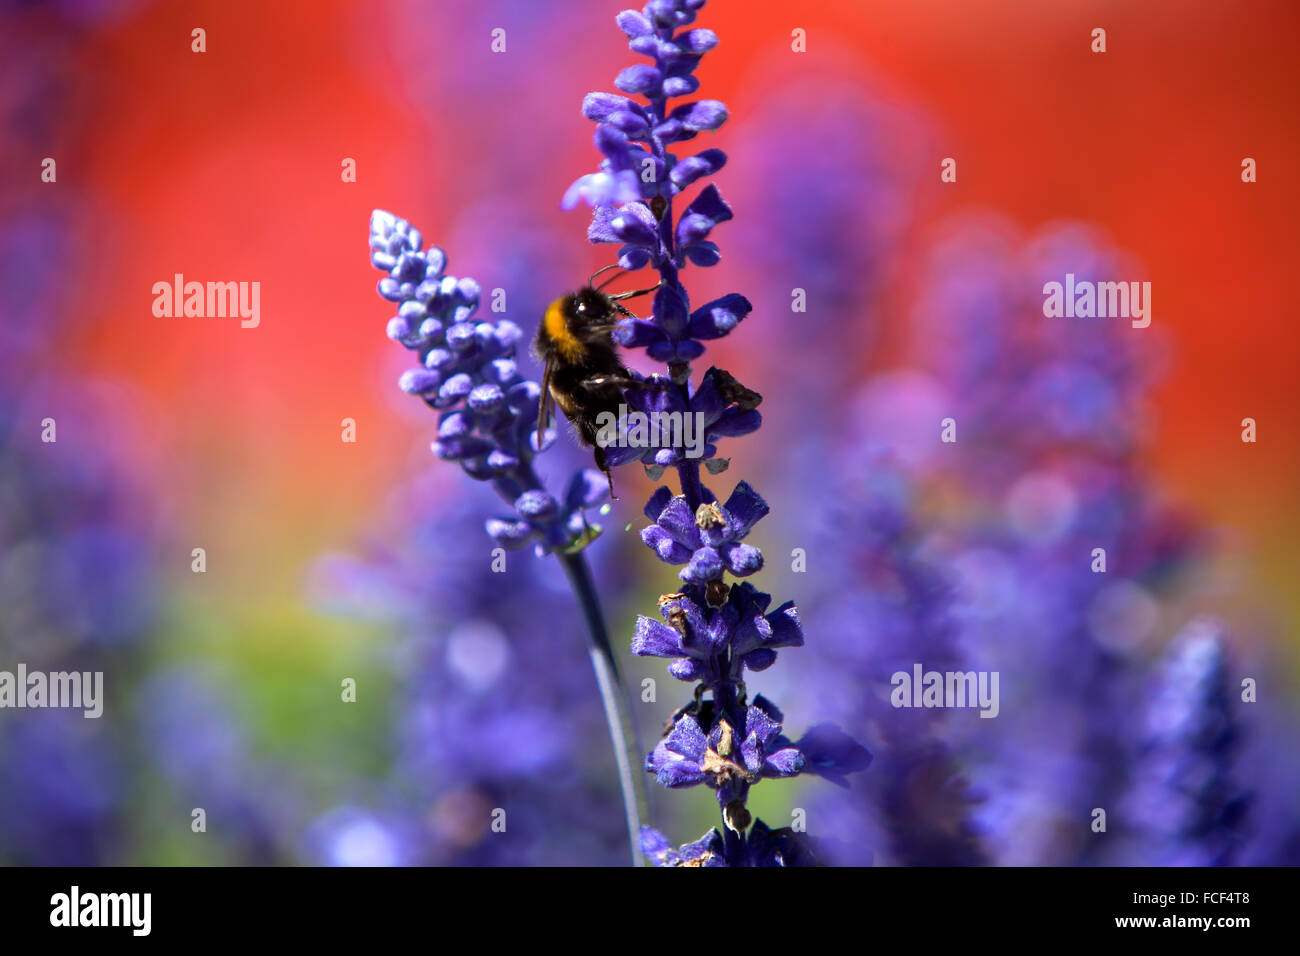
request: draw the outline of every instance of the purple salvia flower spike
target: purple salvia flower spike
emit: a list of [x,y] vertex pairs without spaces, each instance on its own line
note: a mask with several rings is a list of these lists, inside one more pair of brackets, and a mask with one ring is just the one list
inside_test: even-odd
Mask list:
[[567,208],[583,198],[594,208],[587,238],[596,243],[620,243],[619,263],[626,271],[653,266],[660,276],[648,319],[627,318],[614,330],[615,341],[667,365],[667,374],[626,392],[627,407],[646,415],[679,414],[699,423],[699,446],[687,449],[684,437],[653,433],[648,441],[630,449],[623,442],[605,450],[611,466],[639,459],[654,475],[669,467],[677,469],[681,493],[658,487],[644,509],[652,524],[641,531],[642,540],[663,562],[679,567],[680,591],[660,597],[661,622],[641,615],[631,647],[636,655],[668,658],[671,676],[696,685],[693,701],[676,714],[672,726],[647,758],[646,767],[667,788],[707,785],[717,793],[724,827],[676,850],[659,832],[646,827],[641,838],[642,851],[657,865],[792,865],[816,861],[806,838],[787,829],[775,831],[752,819],[744,806],[750,787],[765,777],[792,777],[808,770],[841,783],[845,774],[865,768],[870,755],[841,732],[820,724],[804,738],[808,753],[783,735],[781,713],[763,697],[747,703],[744,672],[764,670],[776,662],[777,648],[799,646],[804,641],[797,613],[789,602],[768,613],[772,598],[747,583],[727,583],[762,570],[762,552],[743,540],[770,507],[746,481],[739,482],[724,503],[701,482],[701,462],[715,475],[728,464],[716,459],[718,439],[744,436],[760,428],[759,397],[721,369],[710,368],[693,387],[689,365],[706,351],[703,342],[730,334],[752,309],[748,300],[735,292],[694,309],[679,274],[688,264],[705,268],[721,261],[714,229],[734,216],[715,184],[707,183],[677,218],[673,199],[723,168],[728,156],[713,147],[685,157],[667,149],[723,124],[729,116],[725,104],[707,99],[669,106],[669,100],[698,90],[693,70],[719,39],[708,29],[677,30],[692,23],[705,0],[653,0],[639,13],[627,10],[616,18],[632,50],[655,61],[624,69],[614,82],[619,91],[648,100],[643,105],[613,94],[590,93],[583,102],[583,114],[599,124],[595,142],[603,157],[599,171],[576,180],[561,204]]
[[[457,462],[472,479],[490,482],[512,513],[485,519],[484,528],[498,546],[512,551],[532,545],[537,555],[558,553],[573,586],[588,627],[589,647],[616,752],[634,863],[640,863],[640,817],[645,799],[636,767],[635,734],[589,569],[581,552],[601,530],[588,522],[584,513],[603,499],[605,485],[594,470],[582,470],[571,476],[561,497],[549,493],[533,469],[533,458],[554,443],[554,430],[545,430],[539,446],[535,427],[541,386],[520,375],[514,357],[521,330],[513,323],[474,321],[481,289],[476,281],[444,275],[447,259],[440,249],[421,250],[422,236],[406,220],[377,209],[370,218],[371,263],[386,273],[377,286],[380,296],[397,304],[397,315],[388,322],[388,336],[416,354],[419,366],[402,374],[398,387],[441,412],[437,438],[430,447],[439,458]],[[622,179],[602,173],[575,187],[586,198],[616,199]],[[627,137],[617,129],[603,126],[597,144],[610,153],[629,148]]]

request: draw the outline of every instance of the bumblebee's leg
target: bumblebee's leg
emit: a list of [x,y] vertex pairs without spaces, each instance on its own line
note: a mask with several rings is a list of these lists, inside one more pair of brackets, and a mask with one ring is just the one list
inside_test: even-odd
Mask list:
[[623,299],[638,297],[655,291],[662,285],[662,281],[652,287],[620,293],[609,297],[612,301],[617,302]]
[[594,451],[595,462],[597,466],[606,476],[609,487],[610,496],[612,500],[619,500],[617,495],[615,494],[612,479],[612,473],[607,464],[603,448],[596,444]]
[[649,382],[633,378],[627,375],[617,374],[603,374],[584,379],[581,383],[584,387],[592,388],[606,386],[614,386],[627,389],[641,389],[662,390],[672,386],[672,382]]
[[548,361],[545,366],[540,398],[536,432],[536,440],[537,452],[541,451],[546,427],[549,423],[550,416],[554,403],[554,399],[550,389],[553,375],[553,363]]

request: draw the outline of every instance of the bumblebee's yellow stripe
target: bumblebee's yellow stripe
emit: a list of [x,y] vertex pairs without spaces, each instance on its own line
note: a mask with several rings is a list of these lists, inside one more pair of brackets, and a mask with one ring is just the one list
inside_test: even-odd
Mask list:
[[544,315],[544,326],[547,334],[556,345],[562,356],[571,361],[575,361],[581,357],[583,350],[583,346],[570,330],[562,309],[563,297],[557,299],[548,306]]

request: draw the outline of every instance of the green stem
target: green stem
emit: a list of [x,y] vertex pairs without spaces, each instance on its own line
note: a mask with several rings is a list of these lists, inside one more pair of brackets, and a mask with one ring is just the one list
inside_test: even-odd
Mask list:
[[641,821],[647,812],[648,798],[645,785],[644,757],[631,713],[627,694],[620,677],[589,568],[585,559],[580,553],[558,555],[569,577],[587,624],[588,648],[602,701],[615,756],[634,866],[644,865],[645,861],[640,848]]

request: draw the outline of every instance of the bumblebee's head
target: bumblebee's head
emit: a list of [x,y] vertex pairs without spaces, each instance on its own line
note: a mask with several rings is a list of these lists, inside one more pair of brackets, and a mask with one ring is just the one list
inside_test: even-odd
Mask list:
[[609,322],[616,312],[612,299],[597,290],[587,287],[558,298],[548,306],[538,330],[534,349],[543,359],[550,356],[569,361],[577,361],[585,355],[588,349],[610,342]]
[[581,289],[567,297],[565,301],[566,311],[578,328],[593,324],[607,324],[615,311],[612,299],[602,292],[589,286]]

